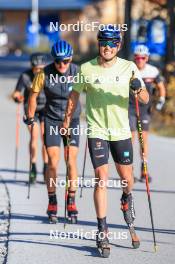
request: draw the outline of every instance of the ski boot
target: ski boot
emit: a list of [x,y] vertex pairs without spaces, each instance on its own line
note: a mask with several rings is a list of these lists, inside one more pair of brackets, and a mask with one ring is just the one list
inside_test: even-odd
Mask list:
[[134,203],[133,198],[131,193],[129,194],[127,194],[123,193],[121,200],[121,209],[123,212],[124,218],[128,226],[129,231],[131,236],[132,241],[132,245],[134,249],[139,248],[140,244],[140,242],[138,236],[136,234],[134,224],[135,216]]
[[[67,206],[68,222],[71,224],[77,224],[77,219],[78,211],[75,203],[75,191],[72,191],[70,192],[70,190],[67,197]],[[71,193],[73,193],[74,193],[74,196],[73,197],[69,195]]]
[[58,222],[57,215],[57,202],[56,195],[50,195],[49,198],[49,202],[47,212],[49,220],[49,223],[54,224],[56,224]]
[[99,229],[96,234],[96,242],[97,248],[101,256],[101,257],[106,258],[108,258],[110,254],[110,251],[109,240],[107,236],[108,230],[102,229],[104,230],[100,229],[102,230]]
[[48,163],[44,163],[43,170],[44,183],[46,183],[46,177],[47,175],[46,174],[48,166]]
[[[146,182],[146,176],[144,170],[144,164],[142,161],[141,168],[141,173],[140,182],[143,182],[141,183]],[[149,183],[153,180],[152,179],[148,173],[148,181]]]
[[37,173],[36,164],[34,163],[32,163],[32,166],[30,172],[29,179],[31,184],[35,184],[36,182]]

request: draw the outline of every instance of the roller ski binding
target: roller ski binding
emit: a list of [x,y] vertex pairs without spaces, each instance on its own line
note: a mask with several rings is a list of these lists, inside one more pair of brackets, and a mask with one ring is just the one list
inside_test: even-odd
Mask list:
[[77,224],[77,218],[78,212],[75,202],[75,196],[72,197],[68,195],[67,200],[67,207],[68,223],[71,224]]
[[133,198],[131,193],[127,195],[128,194],[123,193],[121,200],[121,210],[123,211],[123,215],[126,222],[128,226],[129,231],[131,236],[132,241],[132,245],[134,249],[135,249],[139,248],[140,244],[140,241],[135,231],[134,223],[135,217],[134,203]]
[[106,258],[108,258],[110,255],[110,250],[109,241],[107,235],[108,231],[107,230],[103,230],[103,231],[98,230],[96,234],[96,242],[97,248],[101,256],[101,257]]
[[58,222],[57,213],[57,206],[56,195],[51,196],[49,198],[49,202],[47,212],[50,225],[51,224],[56,224]]

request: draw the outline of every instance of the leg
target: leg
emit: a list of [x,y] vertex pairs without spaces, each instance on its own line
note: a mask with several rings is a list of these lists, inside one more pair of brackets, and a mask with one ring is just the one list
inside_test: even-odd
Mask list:
[[41,140],[42,142],[42,156],[44,164],[43,166],[43,170],[44,182],[46,182],[46,173],[48,166],[48,156],[45,144],[44,143],[44,123],[43,119],[40,123]]
[[[34,122],[34,124],[32,132],[32,145],[30,150],[30,142],[29,145],[29,151],[31,151],[32,159],[32,163],[36,163],[37,158],[38,142],[38,126],[37,122]],[[31,135],[31,126],[28,126],[28,128]]]
[[95,174],[95,178],[94,199],[94,203],[97,217],[98,225],[98,230],[96,236],[96,241],[97,247],[103,257],[109,257],[110,251],[109,241],[108,236],[108,228],[106,220],[107,208],[107,191],[108,169],[109,146],[109,145],[107,141],[96,138],[92,138],[94,139],[88,139],[89,153],[90,151],[91,160],[94,168]]
[[108,165],[106,164],[95,169],[96,185],[95,184],[94,195],[94,201],[96,212],[97,218],[102,219],[102,218],[106,218],[107,208],[107,189],[108,171]]
[[[72,129],[71,137],[67,141],[67,138],[63,137],[64,148],[64,152],[65,162],[67,163],[68,169],[68,180],[67,199],[67,204],[68,220],[72,223],[77,223],[77,217],[78,211],[75,202],[75,198],[77,187],[78,174],[77,167],[77,159],[79,143],[79,136],[74,133],[73,134],[74,129],[78,127],[79,125],[79,119],[73,119],[70,125]],[[69,155],[68,157],[66,156]]]
[[44,137],[43,139],[44,135],[44,122],[41,122],[40,125],[41,134],[42,146],[42,155],[44,163],[48,163],[48,157],[46,148],[44,142]]
[[47,147],[48,159],[47,180],[46,178],[47,186],[48,193],[55,193],[56,191],[56,185],[53,183],[56,183],[57,168],[60,156],[60,148],[56,146],[51,146],[53,147]]
[[[77,175],[78,177],[77,163],[78,147],[74,146],[69,146],[69,156],[68,160],[69,172],[68,178],[69,176],[69,190],[72,191],[76,191],[78,186],[77,185]],[[65,163],[66,161],[67,163],[67,145],[64,150]]]
[[129,228],[129,230],[131,234],[132,240],[132,244],[134,248],[138,248],[140,244],[138,237],[136,235],[134,228],[134,224],[135,214],[133,198],[131,193],[133,186],[133,170],[132,166],[133,158],[133,151],[131,139],[127,139],[125,140],[110,142],[111,155],[112,154],[116,167],[116,168],[121,179],[122,180],[123,192],[121,200],[121,208],[123,212],[124,218]]
[[48,214],[50,223],[56,223],[57,221],[57,207],[56,188],[56,175],[58,163],[59,159],[60,151],[59,147],[49,147],[47,148],[48,156],[48,166],[46,174],[46,179],[48,194],[49,202],[48,206],[47,213]]
[[[31,183],[35,183],[36,182],[37,172],[36,163],[37,157],[38,141],[38,126],[37,122],[34,122],[33,128],[31,130],[31,126],[28,126],[28,127],[30,134],[31,138],[29,144],[29,150],[31,157],[31,161],[32,165],[31,163],[30,174],[30,181]],[[32,135],[31,133],[32,130]]]
[[57,216],[56,218],[57,212],[57,208],[56,187],[56,183],[57,177],[56,179],[57,172],[57,168],[60,156],[60,149],[61,137],[59,134],[55,133],[50,133],[50,127],[53,126],[55,132],[58,126],[58,122],[54,122],[54,121],[47,118],[46,118],[44,122],[45,127],[44,128],[44,142],[46,146],[48,155],[48,168],[46,172],[46,181],[49,201],[47,213],[49,217],[50,222],[54,223],[57,222]]
[[[64,152],[65,156],[65,162],[67,163],[68,169],[68,181],[67,200],[67,206],[68,218],[69,222],[73,224],[77,223],[77,217],[78,211],[76,206],[75,199],[76,191],[78,186],[77,185],[78,182],[77,181],[78,177],[76,176],[78,175],[77,168],[77,161],[78,147],[69,145],[71,146],[65,146]],[[67,153],[69,152],[69,157],[67,157]],[[69,150],[67,149],[68,147],[69,149]]]

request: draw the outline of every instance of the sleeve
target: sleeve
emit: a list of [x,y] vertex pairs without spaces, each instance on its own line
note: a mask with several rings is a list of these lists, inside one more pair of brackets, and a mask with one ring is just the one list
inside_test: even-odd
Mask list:
[[44,88],[45,76],[43,69],[42,71],[41,71],[37,74],[36,75],[34,78],[32,86],[32,90],[34,93],[38,93],[42,91],[41,90]]
[[79,93],[80,93],[84,90],[85,92],[86,88],[86,84],[84,75],[83,75],[81,67],[80,66],[79,70],[74,79],[73,86],[73,91],[75,91]]
[[134,71],[134,77],[139,79],[141,83],[141,87],[144,88],[145,88],[145,84],[143,80],[142,79],[140,72],[135,63],[132,62],[132,71]]
[[161,82],[164,82],[165,81],[163,76],[162,76],[157,68],[156,67],[157,71],[156,73],[157,73],[155,77],[155,83],[157,84]]
[[21,91],[24,90],[26,87],[24,78],[24,74],[21,74],[16,85],[15,91],[23,92]]

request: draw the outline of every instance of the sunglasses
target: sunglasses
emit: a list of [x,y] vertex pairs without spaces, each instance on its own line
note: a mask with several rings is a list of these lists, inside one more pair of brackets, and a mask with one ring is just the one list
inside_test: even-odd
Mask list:
[[64,63],[63,64],[65,65],[69,63],[70,63],[70,59],[61,60],[59,59],[55,59],[55,63],[58,64]]
[[118,46],[119,44],[119,42],[115,40],[99,40],[99,45],[100,47],[104,47],[109,46],[110,48],[114,48]]
[[135,60],[146,60],[146,57],[144,56],[135,56]]

